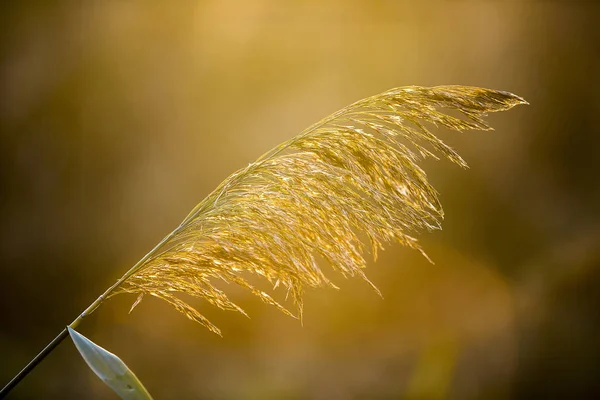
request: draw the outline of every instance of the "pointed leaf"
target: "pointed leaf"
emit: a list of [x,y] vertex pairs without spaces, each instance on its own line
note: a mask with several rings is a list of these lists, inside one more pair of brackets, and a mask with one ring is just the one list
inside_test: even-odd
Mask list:
[[120,358],[99,346],[71,328],[67,327],[70,335],[76,347],[92,371],[120,396],[124,400],[152,400],[151,396],[139,380]]

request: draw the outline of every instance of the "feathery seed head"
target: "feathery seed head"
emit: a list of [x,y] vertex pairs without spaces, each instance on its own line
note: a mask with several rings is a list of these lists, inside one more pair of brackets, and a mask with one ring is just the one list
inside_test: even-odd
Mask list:
[[[357,234],[362,233],[368,238],[373,258],[384,242],[397,242],[422,252],[413,234],[440,228],[443,213],[437,194],[418,163],[422,158],[442,156],[464,167],[466,163],[458,154],[429,131],[425,124],[439,125],[458,131],[472,129],[491,130],[483,119],[486,113],[507,110],[526,101],[510,93],[480,88],[459,86],[421,87],[414,86],[394,89],[359,101],[327,117],[230,176],[195,208],[162,246],[157,249],[112,293],[139,293],[134,308],[145,294],[161,298],[191,319],[220,335],[220,330],[195,309],[177,297],[177,292],[192,295],[220,308],[246,313],[212,283],[219,280],[235,283],[288,314],[293,315],[267,294],[255,288],[242,277],[242,273],[251,273],[265,278],[275,287],[284,285],[301,315],[303,288],[309,287],[335,286],[327,277],[317,260],[323,260],[344,277],[358,276],[369,282],[363,271],[366,266],[364,244]],[[465,118],[458,118],[444,113],[443,109],[459,111]]]

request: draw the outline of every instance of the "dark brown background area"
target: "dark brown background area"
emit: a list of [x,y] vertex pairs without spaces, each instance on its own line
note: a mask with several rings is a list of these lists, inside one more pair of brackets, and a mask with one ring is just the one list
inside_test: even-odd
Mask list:
[[[234,291],[231,297],[249,312],[251,319],[195,303],[225,334],[220,339],[157,300],[146,300],[131,314],[126,314],[134,298],[122,295],[106,304],[80,326],[81,333],[123,358],[157,399],[464,399],[597,398],[600,394],[600,184],[599,7],[592,1],[450,1],[446,2],[229,0],[204,2],[114,1],[64,2],[4,2],[0,17],[0,385],[7,381],[39,350],[94,299],[180,222],[191,208],[229,174],[322,117],[358,99],[400,85],[464,84],[512,91],[526,98],[532,105],[489,117],[496,131],[442,135],[471,165],[466,171],[445,162],[427,162],[425,166],[446,208],[444,231],[422,236],[423,245],[436,264],[432,266],[416,253],[390,245],[367,274],[385,295],[382,301],[364,282],[334,279],[342,289],[307,292],[303,326],[248,295]],[[89,371],[71,343],[65,342],[13,391],[10,399],[112,399],[116,396]]]

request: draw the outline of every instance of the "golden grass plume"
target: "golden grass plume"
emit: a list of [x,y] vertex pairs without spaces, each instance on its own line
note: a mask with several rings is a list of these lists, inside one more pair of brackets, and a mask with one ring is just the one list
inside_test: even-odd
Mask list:
[[[265,277],[275,287],[284,286],[302,315],[302,294],[305,287],[335,286],[326,276],[318,260],[323,260],[344,277],[358,276],[368,281],[363,271],[367,264],[364,257],[365,247],[360,235],[366,238],[374,258],[384,242],[397,242],[422,252],[413,234],[439,228],[443,213],[437,194],[418,163],[422,158],[442,156],[464,167],[466,163],[456,152],[431,133],[426,125],[442,126],[457,131],[472,129],[491,130],[483,119],[486,113],[507,110],[526,101],[508,92],[462,86],[418,87],[413,86],[392,89],[356,102],[323,119],[230,176],[192,210],[182,223],[115,285],[109,295],[126,292],[138,294],[136,306],[145,294],[165,300],[188,317],[218,334],[219,329],[177,295],[183,293],[200,298],[219,308],[246,313],[213,284],[218,279],[239,285],[288,314],[292,314],[264,292],[254,287],[243,277],[243,272]],[[443,110],[455,110],[461,113],[460,118],[449,115]]]

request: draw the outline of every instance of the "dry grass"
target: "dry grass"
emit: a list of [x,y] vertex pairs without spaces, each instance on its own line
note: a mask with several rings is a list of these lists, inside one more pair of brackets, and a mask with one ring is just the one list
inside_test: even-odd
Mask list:
[[[126,292],[140,294],[134,306],[147,294],[165,300],[192,320],[199,322],[218,335],[220,330],[195,309],[176,296],[179,292],[201,298],[222,309],[245,312],[212,284],[217,280],[231,282],[241,286],[288,314],[293,315],[268,295],[249,284],[241,275],[248,272],[264,277],[275,287],[284,286],[302,315],[302,294],[305,287],[335,286],[326,276],[317,259],[324,260],[336,271],[347,277],[359,276],[369,282],[363,271],[366,267],[365,246],[359,235],[366,236],[373,258],[384,242],[397,242],[422,252],[413,234],[439,228],[443,213],[435,190],[417,163],[424,158],[442,156],[464,167],[464,160],[428,130],[425,124],[445,127],[459,131],[470,129],[491,130],[482,118],[486,113],[507,110],[526,101],[510,93],[464,86],[442,86],[433,88],[417,87],[396,88],[359,101],[327,117],[264,155],[255,162],[231,175],[213,192],[195,207],[175,231],[126,275],[110,294]],[[459,111],[463,117],[457,118],[444,113],[444,109]]]

